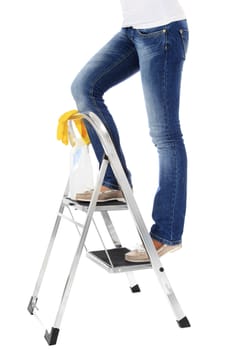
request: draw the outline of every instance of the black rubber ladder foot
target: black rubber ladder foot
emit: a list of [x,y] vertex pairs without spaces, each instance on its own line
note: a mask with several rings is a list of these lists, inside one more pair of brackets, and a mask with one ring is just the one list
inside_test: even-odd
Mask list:
[[57,342],[58,337],[59,333],[59,329],[57,328],[53,328],[52,326],[50,334],[46,329],[46,331],[45,336],[44,336],[49,346],[50,345],[55,345]]
[[140,288],[138,284],[137,284],[132,287],[130,287],[130,288],[132,292],[132,293],[136,293],[141,292]]
[[186,328],[191,327],[189,320],[188,321],[187,317],[185,317],[180,320],[178,321],[177,319],[177,322],[180,328]]
[[32,296],[30,300],[29,304],[27,308],[28,312],[32,315],[34,314],[34,310],[37,302],[37,297],[36,299]]

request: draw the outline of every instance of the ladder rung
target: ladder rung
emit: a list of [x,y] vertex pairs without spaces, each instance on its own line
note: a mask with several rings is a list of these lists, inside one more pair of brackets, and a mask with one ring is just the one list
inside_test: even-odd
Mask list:
[[149,268],[151,268],[151,263],[149,262],[137,263],[133,263],[126,261],[124,257],[127,252],[129,252],[129,249],[122,247],[120,248],[116,248],[107,250],[109,256],[111,260],[113,267],[111,265],[105,250],[96,251],[92,251],[87,253],[87,257],[89,258],[104,268],[109,272],[124,272],[144,269]]

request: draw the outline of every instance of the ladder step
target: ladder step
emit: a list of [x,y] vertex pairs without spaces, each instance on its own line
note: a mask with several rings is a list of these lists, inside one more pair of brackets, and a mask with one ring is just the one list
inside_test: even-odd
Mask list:
[[[112,201],[101,202],[97,202],[96,204],[95,211],[113,211],[126,210],[129,208],[128,207],[126,203],[115,200],[110,200]],[[63,202],[66,205],[74,206],[76,208],[83,211],[87,212],[90,202],[78,201],[71,199],[67,197],[64,197]]]
[[107,250],[107,251],[112,263],[112,265],[111,265],[106,252],[105,250],[93,251],[87,253],[87,257],[98,264],[109,272],[125,272],[144,269],[149,268],[151,268],[151,262],[133,263],[129,262],[125,260],[125,254],[130,251],[129,249],[122,247],[120,248],[116,248]]

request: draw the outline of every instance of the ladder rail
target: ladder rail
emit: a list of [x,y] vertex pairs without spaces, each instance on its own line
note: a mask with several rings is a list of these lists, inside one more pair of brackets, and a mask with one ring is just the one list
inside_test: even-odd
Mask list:
[[105,223],[107,229],[109,233],[113,243],[116,248],[118,248],[122,246],[119,238],[111,220],[109,215],[107,211],[102,211],[104,212],[101,212],[102,217]]
[[[118,248],[122,247],[122,245],[119,238],[111,219],[109,213],[106,211],[102,211],[101,214],[105,223],[107,229],[109,233],[113,243],[116,248]],[[126,271],[126,276],[128,280],[130,288],[133,291],[140,292],[140,288],[136,281],[135,277],[133,272],[128,271],[127,273]]]
[[[39,274],[34,290],[31,302],[32,302],[33,308],[37,305],[36,304],[38,296],[44,276],[46,271],[51,254],[57,235],[58,230],[64,210],[65,206],[63,202],[63,200],[60,205],[59,209],[54,226],[52,232],[48,247],[47,248]],[[68,182],[65,189],[64,195],[66,195],[68,190],[69,184],[69,182]],[[28,310],[32,313],[34,311],[32,310]]]
[[94,219],[93,218],[93,223],[99,238],[101,242],[103,247],[108,260],[112,268],[114,268],[112,261],[108,252],[108,250],[102,237],[99,229],[98,228],[98,227]]

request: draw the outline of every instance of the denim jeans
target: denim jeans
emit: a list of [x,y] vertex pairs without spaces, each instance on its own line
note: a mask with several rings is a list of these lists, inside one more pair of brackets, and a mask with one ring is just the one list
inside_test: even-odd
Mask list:
[[[159,182],[153,205],[152,217],[154,221],[150,231],[151,237],[165,244],[172,245],[181,243],[185,217],[186,205],[187,161],[185,148],[179,120],[179,108],[181,75],[188,44],[188,29],[186,19],[155,28],[145,29],[124,28],[107,43],[85,66],[79,73],[72,84],[72,94],[76,102],[78,110],[83,113],[92,112],[98,115],[109,131],[130,185],[132,185],[131,174],[127,167],[123,151],[121,147],[118,130],[110,112],[104,102],[103,96],[106,91],[127,78],[140,71],[148,119],[150,135],[154,144],[157,148],[159,160]],[[96,134],[90,125],[87,125],[89,135],[98,160],[102,161],[104,151]],[[103,184],[114,189],[119,189],[118,184],[110,167],[108,167]],[[132,123],[132,132],[134,132],[134,123]]]

